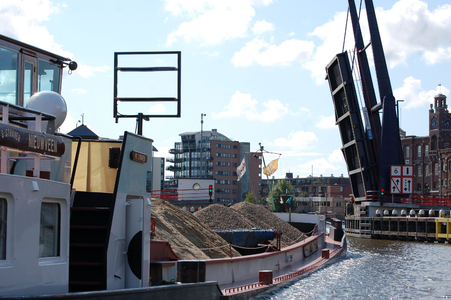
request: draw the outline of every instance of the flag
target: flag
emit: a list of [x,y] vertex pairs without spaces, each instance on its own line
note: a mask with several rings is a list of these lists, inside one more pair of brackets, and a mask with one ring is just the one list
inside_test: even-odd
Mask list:
[[278,162],[279,158],[276,159],[272,161],[264,168],[263,173],[268,176],[272,175],[277,169],[278,167]]
[[291,196],[286,202],[288,204],[291,202],[292,198]]
[[246,171],[245,161],[245,158],[244,157],[241,163],[237,168],[236,172],[238,176],[238,178],[237,180],[238,182],[245,173]]

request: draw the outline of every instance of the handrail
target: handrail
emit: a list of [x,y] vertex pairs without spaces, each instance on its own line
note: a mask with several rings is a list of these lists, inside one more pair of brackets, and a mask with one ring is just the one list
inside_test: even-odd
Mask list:
[[[8,106],[17,110],[20,111],[31,113],[44,116],[43,120],[55,120],[56,118],[54,115],[35,110],[20,106],[6,102],[2,101],[0,101],[0,106]],[[36,118],[32,117],[28,117],[20,116],[22,117],[15,116],[13,117],[8,117],[11,119],[16,120],[33,120]]]
[[436,195],[426,194],[390,194],[380,195],[380,191],[367,191],[367,195],[365,201],[372,202],[389,202],[407,204],[417,205],[432,206],[438,206],[451,207],[451,197],[449,196]]

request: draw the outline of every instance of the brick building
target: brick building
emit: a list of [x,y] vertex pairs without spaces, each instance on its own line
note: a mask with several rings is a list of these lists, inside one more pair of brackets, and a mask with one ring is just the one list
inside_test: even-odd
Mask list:
[[[332,176],[328,177],[314,177],[310,176],[305,178],[293,178],[293,173],[287,173],[284,179],[290,181],[294,188],[295,192],[295,197],[341,197],[339,198],[349,197],[351,193],[351,188],[349,178],[341,176],[337,177]],[[263,197],[267,197],[269,193],[268,180],[263,178],[262,183],[262,190],[261,194]],[[270,179],[272,185],[278,181],[283,179]]]
[[414,193],[425,194],[450,195],[451,177],[451,116],[446,103],[447,98],[444,94],[439,94],[434,97],[434,102],[431,106],[429,112],[429,136],[407,136],[401,139],[406,165],[413,165],[414,169],[413,187]]

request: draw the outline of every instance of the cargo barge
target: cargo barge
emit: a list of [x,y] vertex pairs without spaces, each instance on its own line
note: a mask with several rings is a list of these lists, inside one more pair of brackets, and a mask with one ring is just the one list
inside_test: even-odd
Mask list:
[[[187,269],[193,262],[151,259],[159,247],[170,253],[170,247],[164,242],[151,241],[151,195],[147,186],[152,172],[153,140],[126,131],[122,140],[107,140],[91,143],[80,138],[58,133],[58,128],[64,121],[67,110],[66,103],[60,94],[63,69],[68,68],[75,72],[77,65],[74,61],[0,35],[0,66],[6,75],[23,87],[26,69],[31,77],[31,98],[18,92],[13,99],[0,99],[0,299],[121,299],[125,297],[137,299],[247,299],[252,296],[287,284],[334,261],[346,253],[346,236],[338,227],[335,235],[327,236],[324,231],[318,230],[311,236],[289,247],[269,252],[240,257],[205,261],[197,270],[194,282]],[[162,278],[174,283],[163,286],[150,286],[154,263],[159,263]]]

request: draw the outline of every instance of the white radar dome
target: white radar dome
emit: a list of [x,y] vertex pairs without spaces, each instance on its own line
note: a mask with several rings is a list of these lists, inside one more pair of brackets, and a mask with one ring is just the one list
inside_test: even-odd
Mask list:
[[54,115],[56,117],[55,122],[55,130],[59,128],[65,120],[67,113],[67,107],[66,102],[63,97],[59,94],[55,92],[51,91],[42,91],[36,93],[28,99],[27,108],[35,110]]

